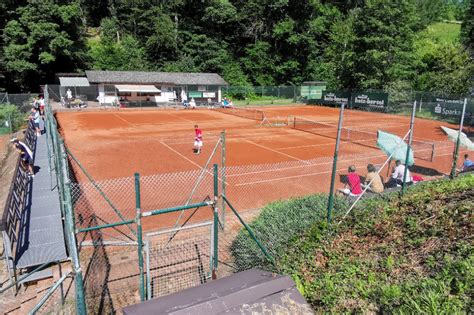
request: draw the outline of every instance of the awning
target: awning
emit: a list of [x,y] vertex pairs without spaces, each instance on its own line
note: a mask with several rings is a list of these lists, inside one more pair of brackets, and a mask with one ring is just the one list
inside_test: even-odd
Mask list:
[[59,78],[60,84],[61,86],[66,87],[89,87],[90,85],[88,79],[84,77],[61,77]]
[[153,85],[115,85],[115,86],[119,92],[133,92],[152,93],[160,93],[161,91]]

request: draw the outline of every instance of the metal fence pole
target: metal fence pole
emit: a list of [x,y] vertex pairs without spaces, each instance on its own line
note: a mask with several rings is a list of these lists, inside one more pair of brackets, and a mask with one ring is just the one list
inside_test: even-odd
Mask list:
[[[222,195],[226,195],[226,133],[224,129],[221,134],[221,173],[222,171],[221,178],[222,182],[221,193]],[[225,214],[226,209],[224,200],[222,200],[221,210],[222,214],[221,221],[221,226],[223,230],[225,227],[225,222],[226,212]]]
[[327,220],[329,224],[331,221],[331,217],[333,208],[334,198],[334,191],[335,181],[337,169],[337,164],[338,154],[340,142],[341,132],[345,105],[343,102],[341,105],[339,120],[338,125],[336,144],[334,153],[333,164],[330,187],[328,204],[327,213]]
[[143,255],[143,247],[142,236],[141,213],[141,206],[140,183],[140,177],[139,173],[135,173],[135,185],[136,207],[136,213],[137,233],[138,255],[139,268],[140,278],[140,297],[141,301],[145,301],[145,285],[144,278]]
[[457,159],[458,159],[459,150],[461,135],[463,127],[465,112],[466,107],[467,103],[467,98],[464,99],[464,100],[459,130],[457,139],[455,147],[453,154],[453,160],[451,172],[450,177],[453,178],[456,176]]
[[410,128],[409,139],[406,152],[405,165],[403,178],[401,194],[403,195],[405,193],[406,187],[406,181],[408,173],[408,163],[411,147],[414,130],[414,122],[417,103],[415,99],[413,104],[410,123]]
[[218,165],[214,163],[213,167],[214,175],[213,181],[214,191],[214,197],[213,210],[214,214],[213,229],[213,263],[212,278],[213,280],[217,279],[218,259],[218,232],[219,228],[218,211],[217,202],[219,194],[218,187]]
[[[74,223],[72,217],[72,209],[71,192],[70,183],[68,179],[64,184],[65,212],[66,213],[65,217],[68,228],[70,246],[70,254],[75,275],[76,306],[76,314],[83,315],[87,314],[87,310],[85,301],[84,288],[82,273],[79,257],[77,249],[75,236],[74,231]],[[64,151],[62,157],[62,158],[65,163],[67,160],[67,155]],[[59,167],[59,172],[63,173],[63,168]],[[63,177],[67,174],[62,174]]]

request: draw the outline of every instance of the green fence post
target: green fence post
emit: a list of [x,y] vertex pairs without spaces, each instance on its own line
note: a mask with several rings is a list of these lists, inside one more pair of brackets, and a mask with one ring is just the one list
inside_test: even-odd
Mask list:
[[135,173],[135,185],[136,207],[136,213],[137,233],[138,255],[139,264],[140,284],[140,300],[143,301],[145,300],[145,287],[144,278],[143,255],[142,231],[141,218],[141,207],[140,184],[140,177],[139,173]]
[[337,170],[337,163],[340,140],[343,118],[345,104],[343,102],[341,105],[339,120],[338,125],[336,144],[334,154],[332,171],[330,188],[327,212],[327,220],[329,224],[331,221],[331,217],[333,208],[334,198],[334,191],[335,181]]
[[[221,193],[222,195],[226,195],[226,133],[224,129],[221,134],[221,173],[222,171],[221,178],[222,182]],[[221,219],[221,226],[223,230],[225,226],[226,209],[224,200],[222,198],[221,210],[222,214]]]
[[453,154],[453,160],[451,172],[450,177],[453,178],[456,176],[456,172],[457,162],[459,151],[460,142],[464,119],[466,106],[467,104],[467,98],[464,99],[464,100],[461,118],[460,122],[460,126],[458,135],[455,147]]
[[[84,288],[82,273],[79,257],[77,249],[75,236],[74,231],[74,225],[72,217],[72,207],[71,194],[70,183],[68,179],[64,184],[65,211],[65,215],[66,223],[68,227],[70,251],[71,258],[75,275],[76,306],[76,314],[83,315],[87,314],[87,310],[85,301]],[[62,176],[67,176],[62,172],[66,170],[60,167],[59,171]],[[67,156],[64,151],[62,157],[66,163],[67,161]]]
[[416,99],[413,104],[411,117],[410,124],[410,128],[409,139],[406,152],[405,165],[404,173],[403,178],[401,194],[403,196],[406,190],[406,180],[408,173],[408,163],[411,147],[414,130],[414,122],[417,104]]
[[219,193],[218,190],[218,165],[214,163],[213,167],[214,173],[214,197],[213,210],[214,214],[213,229],[213,263],[212,278],[213,280],[217,279],[218,259],[218,232],[219,228],[218,211],[217,202]]

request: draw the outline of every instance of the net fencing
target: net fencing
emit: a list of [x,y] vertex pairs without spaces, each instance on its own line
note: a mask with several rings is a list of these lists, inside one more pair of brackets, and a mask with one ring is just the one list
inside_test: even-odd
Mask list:
[[[365,127],[360,125],[354,128],[348,127],[341,127],[340,140],[349,143],[353,143],[371,148],[378,149],[377,142],[378,136],[378,132],[374,132],[363,130],[364,129],[373,130],[375,126]],[[298,117],[294,117],[292,127],[297,130],[303,131],[330,138],[335,139],[337,138],[338,126]],[[415,157],[429,160],[433,159],[435,147],[435,143],[426,141],[417,140],[413,140],[411,145],[415,153]],[[390,130],[390,124],[385,123],[382,125],[377,127],[378,130]]]
[[155,298],[179,291],[205,283],[211,280],[211,276],[213,257],[213,226],[212,222],[205,222],[171,229],[164,229],[155,232],[147,233],[145,239],[147,290],[148,299]]
[[264,111],[258,109],[252,108],[228,107],[230,108],[216,109],[216,110],[220,112],[239,117],[258,121],[263,121],[265,117],[265,115]]

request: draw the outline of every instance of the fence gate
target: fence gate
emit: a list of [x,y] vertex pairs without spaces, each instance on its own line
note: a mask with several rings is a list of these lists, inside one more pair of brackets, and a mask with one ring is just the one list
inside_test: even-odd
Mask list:
[[148,299],[162,296],[176,292],[205,283],[211,279],[213,247],[213,222],[202,223],[156,231],[146,234],[145,239],[147,294]]

